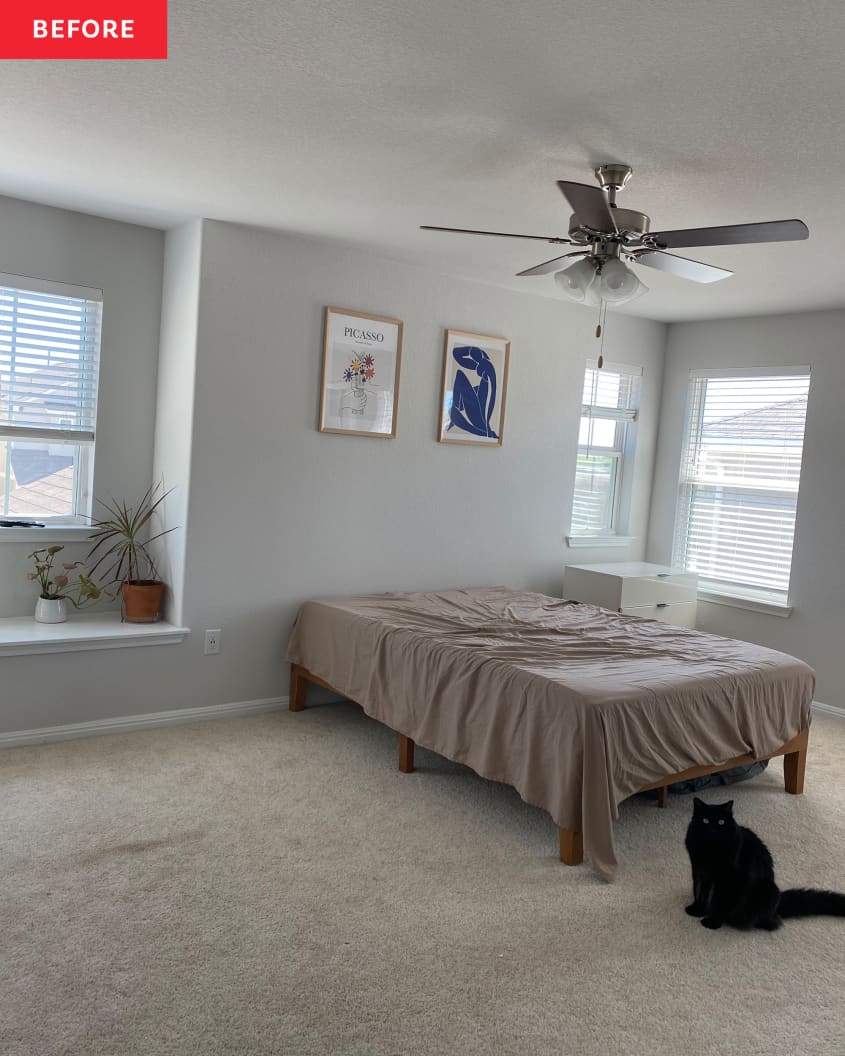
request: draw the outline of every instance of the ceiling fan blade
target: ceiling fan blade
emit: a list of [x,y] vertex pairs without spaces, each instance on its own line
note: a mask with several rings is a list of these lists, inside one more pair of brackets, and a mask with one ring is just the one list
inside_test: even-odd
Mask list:
[[543,236],[519,234],[490,231],[483,231],[471,229],[463,229],[425,225],[421,225],[420,229],[425,230],[456,233],[465,233],[479,235],[537,240],[555,244],[571,244],[571,239],[553,236]]
[[546,274],[560,270],[563,266],[563,262],[569,258],[586,256],[589,255],[589,249],[571,253],[552,259],[529,269],[516,273],[518,277],[523,276],[533,276]]
[[712,283],[730,277],[733,272],[679,256],[659,251],[646,251],[634,254],[636,262],[652,268],[700,283]]
[[612,212],[604,192],[599,187],[566,181],[557,181],[558,186],[569,204],[579,224],[594,231],[612,233],[616,231],[616,227]]
[[795,219],[705,228],[667,231],[650,233],[649,238],[655,241],[659,248],[682,248],[775,242],[807,239],[810,232],[803,221]]

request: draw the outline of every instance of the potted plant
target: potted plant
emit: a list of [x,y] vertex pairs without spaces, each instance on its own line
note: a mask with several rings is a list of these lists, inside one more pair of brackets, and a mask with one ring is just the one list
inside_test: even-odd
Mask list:
[[156,484],[150,487],[136,506],[130,506],[122,501],[99,502],[107,515],[93,521],[93,531],[89,538],[95,542],[87,556],[88,562],[96,558],[90,569],[91,576],[102,569],[100,574],[107,585],[119,585],[121,590],[123,620],[130,622],[155,622],[159,617],[166,584],[161,580],[154,560],[149,550],[150,544],[175,529],[171,528],[150,535],[151,520],[170,491],[159,493],[162,485]]
[[29,580],[39,582],[40,594],[36,603],[35,620],[44,623],[59,623],[67,621],[67,601],[77,609],[100,598],[103,592],[86,573],[80,572],[81,562],[62,563],[61,571],[54,571],[54,565],[58,554],[65,548],[58,544],[35,550],[28,557],[34,564],[34,569],[26,574]]

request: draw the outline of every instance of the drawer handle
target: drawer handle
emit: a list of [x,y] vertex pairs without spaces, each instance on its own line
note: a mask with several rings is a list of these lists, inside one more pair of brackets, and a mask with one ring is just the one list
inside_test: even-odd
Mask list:
[[665,578],[669,577],[672,573],[658,573],[656,578]]
[[663,608],[668,607],[668,603],[657,603],[655,608]]

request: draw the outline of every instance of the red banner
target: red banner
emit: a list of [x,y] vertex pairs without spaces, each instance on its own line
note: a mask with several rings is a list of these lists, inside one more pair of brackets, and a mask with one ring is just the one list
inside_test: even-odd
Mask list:
[[70,59],[74,60],[167,59],[167,0],[38,0],[12,0],[5,4],[0,20],[0,59]]

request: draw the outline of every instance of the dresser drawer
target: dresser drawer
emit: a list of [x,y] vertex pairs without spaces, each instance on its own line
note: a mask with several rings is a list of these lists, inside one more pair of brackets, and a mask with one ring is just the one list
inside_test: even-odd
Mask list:
[[[694,627],[694,616],[697,597],[697,575],[675,567],[643,562],[620,562],[594,565],[567,565],[564,574],[564,597],[618,611],[639,610],[633,614]],[[657,606],[671,606],[675,611],[671,613]]]
[[695,573],[674,572],[672,573],[620,578],[620,597],[619,608],[624,610],[629,607],[662,603],[670,604],[695,603],[697,596],[697,577]]
[[622,614],[655,620],[687,628],[694,628],[696,617],[696,602],[691,600],[686,602],[647,604],[643,605],[623,606],[620,610]]

